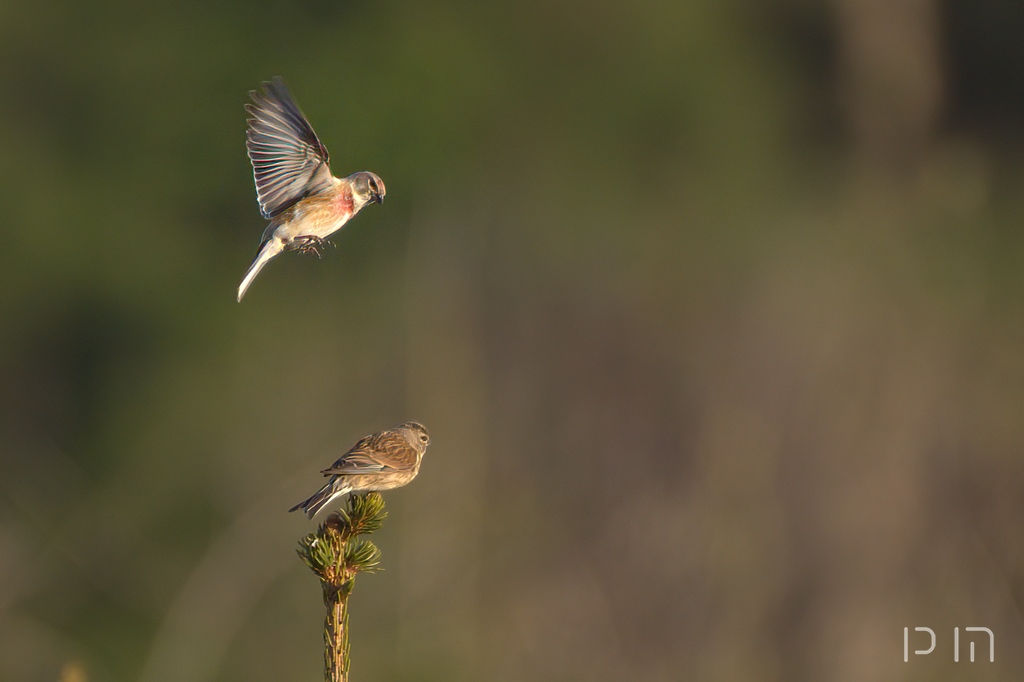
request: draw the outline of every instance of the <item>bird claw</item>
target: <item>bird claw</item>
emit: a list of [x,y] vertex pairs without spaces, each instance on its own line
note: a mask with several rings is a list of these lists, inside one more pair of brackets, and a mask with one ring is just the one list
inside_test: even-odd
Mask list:
[[300,253],[305,254],[315,254],[318,258],[322,258],[322,254],[321,250],[327,246],[336,246],[331,242],[314,235],[303,235],[295,238],[293,242],[293,248]]

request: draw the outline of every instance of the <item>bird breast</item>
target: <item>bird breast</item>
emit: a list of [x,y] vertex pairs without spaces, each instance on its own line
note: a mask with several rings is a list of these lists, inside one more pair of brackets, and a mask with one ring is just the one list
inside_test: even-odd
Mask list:
[[302,235],[313,235],[325,238],[342,227],[352,215],[353,204],[351,191],[346,187],[339,187],[336,191],[326,195],[319,195],[307,197],[296,204],[283,232],[291,238]]

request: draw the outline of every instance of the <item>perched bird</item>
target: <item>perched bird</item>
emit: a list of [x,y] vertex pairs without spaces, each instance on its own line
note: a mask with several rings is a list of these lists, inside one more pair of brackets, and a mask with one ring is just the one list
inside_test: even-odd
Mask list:
[[362,438],[329,468],[322,471],[324,475],[330,477],[328,483],[309,498],[293,507],[289,511],[303,510],[312,519],[324,507],[336,498],[350,492],[358,493],[391,489],[403,486],[412,481],[418,473],[421,461],[430,441],[427,429],[417,422],[406,422],[395,428],[382,431]]
[[327,239],[370,202],[382,203],[386,189],[380,178],[372,172],[360,171],[340,179],[333,176],[329,166],[328,152],[294,101],[282,79],[276,78],[263,84],[264,92],[251,91],[252,102],[245,105],[248,113],[247,151],[253,167],[258,202],[263,216],[270,221],[264,233],[258,254],[239,286],[237,298],[239,303],[253,280],[268,261],[283,251],[294,250],[319,255]]

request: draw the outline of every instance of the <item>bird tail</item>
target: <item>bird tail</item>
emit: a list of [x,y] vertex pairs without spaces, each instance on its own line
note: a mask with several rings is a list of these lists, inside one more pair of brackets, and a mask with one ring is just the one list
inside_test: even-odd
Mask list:
[[284,250],[284,241],[271,237],[264,242],[257,256],[249,268],[238,289],[237,300],[240,302],[254,279],[268,261],[280,253]]
[[310,520],[334,499],[350,492],[351,487],[345,484],[342,476],[332,476],[330,481],[310,497],[304,501],[296,505],[288,510],[291,512],[301,509],[305,512]]

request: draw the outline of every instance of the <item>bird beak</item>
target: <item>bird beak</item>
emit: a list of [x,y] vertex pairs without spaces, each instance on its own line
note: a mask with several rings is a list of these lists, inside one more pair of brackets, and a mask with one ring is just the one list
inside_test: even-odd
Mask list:
[[374,193],[371,200],[379,204],[382,204],[384,199],[384,194],[380,193]]

